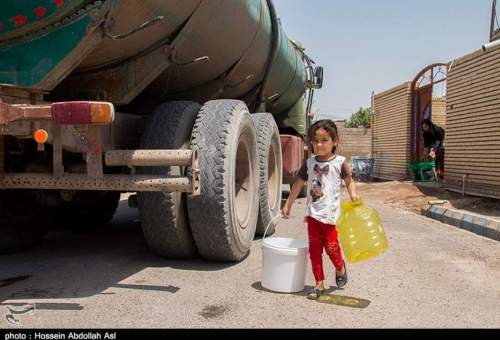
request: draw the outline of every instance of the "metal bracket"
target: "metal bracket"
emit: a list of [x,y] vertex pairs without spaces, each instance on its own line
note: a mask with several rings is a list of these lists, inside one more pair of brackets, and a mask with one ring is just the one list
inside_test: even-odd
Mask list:
[[272,102],[278,99],[281,96],[277,93],[276,93],[272,95],[265,100],[266,103]]
[[62,177],[64,174],[63,158],[62,135],[62,128],[60,125],[53,123],[52,127],[53,141],[53,176],[57,178]]
[[90,178],[103,178],[103,166],[102,143],[102,130],[100,126],[90,126],[88,132],[88,139],[91,144],[91,148],[86,152],[87,168],[87,176]]
[[169,58],[170,62],[178,66],[186,66],[201,62],[206,62],[210,61],[210,60],[209,56],[205,56],[199,57],[187,62],[181,62],[177,60],[177,53],[175,49],[174,49],[170,55]]
[[164,16],[158,16],[145,22],[139,26],[129,31],[122,34],[114,35],[110,31],[114,25],[114,19],[110,17],[107,18],[103,25],[104,33],[106,37],[115,40],[120,40],[125,39],[132,35],[145,29],[155,24],[164,19]]
[[111,150],[105,152],[105,162],[107,166],[126,166],[132,168],[137,166],[141,167],[148,166],[188,166],[192,164],[193,155],[194,151],[187,149],[181,149],[179,150]]
[[12,105],[0,102],[0,124],[6,124],[17,121],[28,120],[48,120],[52,119],[52,113],[50,105],[36,105],[16,104]]
[[102,191],[141,192],[184,192],[191,193],[193,187],[190,179],[186,177],[160,177],[157,175],[138,175],[134,176],[126,175],[104,175],[103,178],[89,178],[84,174],[70,174],[66,173],[64,176],[57,178],[49,174],[27,173],[9,173],[0,178],[0,189],[26,189],[49,190],[75,190],[79,191],[83,190]]
[[250,74],[242,80],[236,84],[235,85],[229,84],[225,86],[228,88],[236,88],[238,87],[247,81],[253,78],[254,78],[254,74]]
[[192,174],[192,191],[191,195],[193,196],[200,195],[201,191],[200,178],[199,157],[199,150],[196,146],[192,150],[191,172]]

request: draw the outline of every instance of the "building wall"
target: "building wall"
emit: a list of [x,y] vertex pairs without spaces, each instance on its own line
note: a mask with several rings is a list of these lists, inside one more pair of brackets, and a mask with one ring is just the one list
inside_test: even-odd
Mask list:
[[372,112],[374,112],[372,128],[373,130],[373,141],[374,177],[384,179],[396,180],[405,179],[408,177],[407,165],[410,160],[411,120],[411,81],[381,93],[375,95],[373,99],[373,104]]
[[343,121],[336,121],[340,138],[340,142],[339,147],[337,153],[348,158],[352,159],[352,157],[359,156],[370,157],[372,149],[372,133],[370,128],[347,128],[344,126],[345,122]]
[[445,129],[446,127],[446,98],[444,97],[436,97],[432,99],[432,122]]
[[466,192],[500,197],[500,47],[486,52],[478,51],[463,57],[450,63],[451,69],[448,74],[448,83],[446,121],[447,128],[446,132],[445,173],[446,186],[461,190],[463,177],[466,174]]

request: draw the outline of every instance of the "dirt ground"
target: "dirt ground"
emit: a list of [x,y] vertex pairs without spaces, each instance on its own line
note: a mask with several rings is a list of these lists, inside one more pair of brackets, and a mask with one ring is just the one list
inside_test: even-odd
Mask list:
[[443,200],[448,201],[440,206],[471,212],[487,216],[496,220],[500,220],[500,200],[462,195],[439,187],[435,184],[416,184],[411,182],[407,182],[389,181],[391,182],[357,183],[358,193],[361,197],[365,197],[373,199],[379,199],[383,203],[393,207],[411,211],[420,214],[422,207],[426,206],[430,200]]

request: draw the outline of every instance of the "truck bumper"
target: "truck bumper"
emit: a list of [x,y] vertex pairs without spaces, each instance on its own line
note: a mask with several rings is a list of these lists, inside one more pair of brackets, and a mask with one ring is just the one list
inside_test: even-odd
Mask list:
[[[184,192],[194,195],[200,195],[200,175],[197,149],[162,150],[103,150],[102,134],[100,128],[103,125],[111,124],[114,119],[114,109],[111,103],[84,102],[54,103],[50,105],[12,105],[0,102],[0,126],[21,121],[50,121],[53,150],[52,156],[53,160],[52,173],[8,173],[4,167],[5,153],[4,136],[0,135],[0,189],[84,190],[135,192],[153,191],[168,192]],[[89,146],[86,150],[86,173],[82,174],[69,173],[65,172],[63,161],[62,126],[74,124],[84,124],[89,126],[88,134],[81,136]],[[182,166],[190,169],[188,176],[169,177],[160,175],[136,175],[136,167],[167,167],[170,166]],[[119,175],[110,175],[104,174],[104,165],[111,167],[129,167],[131,174]]]
[[106,165],[115,166],[129,166],[134,170],[136,166],[146,167],[151,166],[189,166],[191,170],[189,176],[164,177],[160,175],[98,175],[62,173],[60,175],[31,173],[8,173],[0,174],[0,189],[32,189],[55,190],[82,190],[105,191],[138,192],[184,192],[194,195],[200,195],[200,173],[198,165],[198,151],[194,150],[116,150],[105,153]]

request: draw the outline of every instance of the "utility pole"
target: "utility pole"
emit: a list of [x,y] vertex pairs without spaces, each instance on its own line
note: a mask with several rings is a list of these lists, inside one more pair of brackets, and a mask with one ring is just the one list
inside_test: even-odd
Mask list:
[[500,27],[495,28],[495,22],[496,22],[498,27],[498,22],[496,10],[496,6],[497,0],[493,0],[492,7],[492,11],[490,29],[490,42],[494,41],[495,40],[500,39]]

